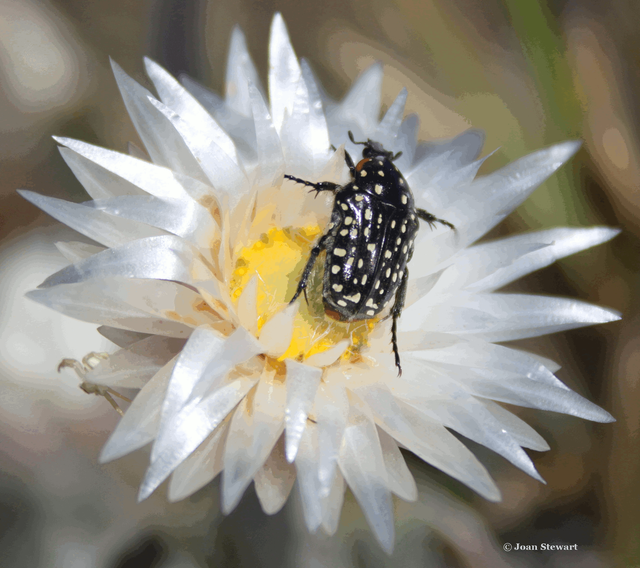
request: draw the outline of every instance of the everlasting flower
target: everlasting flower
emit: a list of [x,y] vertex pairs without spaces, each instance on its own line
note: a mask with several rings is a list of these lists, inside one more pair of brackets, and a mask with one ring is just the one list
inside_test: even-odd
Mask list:
[[[30,298],[70,316],[101,325],[100,332],[120,348],[108,357],[90,355],[83,364],[73,362],[87,392],[112,394],[122,388],[140,389],[103,450],[102,461],[113,460],[152,442],[151,460],[138,497],[145,499],[169,476],[169,500],[184,499],[222,473],[222,508],[230,513],[252,480],[265,513],[273,514],[283,506],[296,480],[309,530],[336,531],[346,485],[350,487],[382,547],[393,548],[394,530],[391,493],[411,501],[418,491],[399,448],[405,448],[493,501],[501,495],[483,465],[449,430],[489,447],[535,478],[541,479],[523,448],[547,450],[547,443],[530,427],[496,402],[561,412],[604,423],[612,417],[568,388],[553,375],[559,366],[547,359],[496,344],[618,319],[617,313],[575,300],[495,292],[503,286],[562,257],[609,240],[619,231],[607,228],[557,228],[474,245],[578,150],[579,143],[569,141],[534,153],[494,173],[475,180],[483,136],[473,129],[445,142],[416,144],[417,118],[402,118],[407,93],[404,89],[379,122],[381,67],[376,64],[364,72],[340,104],[325,98],[307,64],[296,58],[280,15],[272,21],[268,103],[239,29],[232,34],[224,101],[188,78],[181,85],[155,62],[145,62],[159,99],[113,65],[117,83],[148,155],[134,148],[129,156],[66,138],[57,138],[63,156],[93,200],[79,204],[22,192],[29,201],[99,244],[57,243],[71,265],[48,278]],[[307,299],[289,304],[313,245],[327,228],[333,197],[323,193],[317,198],[283,176],[344,184],[350,180],[343,151],[357,157],[361,151],[346,138],[350,129],[358,140],[370,138],[403,155],[395,162],[413,190],[417,205],[454,224],[456,228],[422,226],[416,242],[405,309],[398,326],[403,375],[399,378],[390,345],[390,320],[383,317],[343,324],[326,315],[322,303],[322,256],[313,273]]]

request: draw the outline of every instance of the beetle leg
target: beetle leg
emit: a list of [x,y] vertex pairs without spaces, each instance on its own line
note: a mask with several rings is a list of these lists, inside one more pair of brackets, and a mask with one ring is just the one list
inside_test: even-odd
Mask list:
[[455,226],[449,222],[445,220],[440,219],[436,217],[432,214],[423,209],[417,208],[416,211],[418,217],[422,220],[427,222],[432,229],[436,223],[440,223],[454,230],[455,230]]
[[389,159],[392,161],[394,161],[398,159],[403,153],[404,152],[400,151],[398,152]]
[[302,292],[304,292],[306,300],[306,289],[309,277],[316,261],[321,251],[326,249],[327,242],[332,236],[326,233],[318,242],[311,251],[309,259],[306,264],[295,293],[290,302],[291,304],[299,297]]
[[315,183],[311,182],[289,175],[285,174],[284,177],[293,181],[303,184],[312,188],[312,191],[316,191],[316,197],[320,192],[327,191],[335,192],[339,190],[341,186],[337,184],[330,182],[323,182]]
[[395,359],[395,363],[398,370],[398,376],[402,376],[402,370],[397,342],[397,321],[401,314],[404,306],[408,282],[408,268],[406,268],[401,282],[396,292],[395,302],[391,313],[392,317],[392,326],[391,330],[392,338],[392,347]]
[[349,153],[345,150],[345,160],[346,164],[350,171],[352,177],[355,181],[356,173],[355,165]]

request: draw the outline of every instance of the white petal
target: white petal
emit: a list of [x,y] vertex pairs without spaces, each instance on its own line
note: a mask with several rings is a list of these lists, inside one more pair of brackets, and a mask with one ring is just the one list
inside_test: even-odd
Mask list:
[[128,112],[138,132],[153,163],[167,167],[176,172],[195,177],[201,181],[206,182],[198,162],[172,124],[155,108],[150,99],[154,99],[149,91],[141,86],[127,75],[113,60],[112,68]]
[[161,403],[175,362],[171,361],[160,370],[144,387],[136,396],[102,450],[99,460],[103,463],[116,459],[142,447],[154,439],[159,425]]
[[163,200],[150,196],[125,196],[88,202],[82,205],[119,217],[155,227],[184,238],[202,249],[209,249],[216,238],[219,238],[219,229],[210,212],[193,200]]
[[285,165],[280,138],[273,123],[268,109],[258,89],[254,84],[250,83],[248,87],[249,99],[256,132],[258,163],[259,172],[254,182],[257,186],[269,186],[274,184],[284,176]]
[[323,501],[319,486],[317,456],[318,452],[318,442],[315,424],[310,423],[302,434],[298,453],[295,463],[299,490],[302,502],[306,526],[310,532],[315,532],[322,522],[323,514]]
[[237,163],[238,161],[235,146],[233,142],[212,117],[188,91],[173,77],[164,69],[149,58],[144,59],[147,73],[152,81],[163,103],[170,108],[184,120],[195,128],[199,128],[209,137],[231,158]]
[[536,470],[531,460],[512,436],[503,429],[499,421],[478,401],[474,397],[458,398],[454,402],[439,400],[405,400],[408,404],[438,421],[448,428],[456,431],[477,443],[481,444],[501,455],[523,471],[539,481],[544,482]]
[[290,115],[293,109],[296,87],[301,76],[301,70],[296,56],[291,44],[284,21],[280,13],[276,13],[272,21],[270,34],[269,51],[269,96],[271,103],[271,113],[276,130],[280,131],[286,110]]
[[499,320],[487,311],[458,306],[442,305],[429,305],[431,300],[424,298],[412,305],[411,309],[403,313],[399,326],[400,331],[408,331],[420,329],[431,332],[466,333],[480,333],[493,328]]
[[139,494],[139,501],[147,498],[209,435],[224,419],[253,386],[257,379],[240,378],[223,387],[204,399],[186,416],[175,424],[173,429],[163,441],[156,458],[150,465],[141,486]]
[[95,367],[86,374],[86,381],[93,383],[108,386],[114,388],[131,388],[140,389],[171,359],[178,354],[184,344],[184,340],[159,336],[150,336],[126,348],[109,355],[107,359],[103,360]]
[[125,330],[102,325],[96,330],[107,339],[116,345],[121,348],[126,348],[143,339],[150,337],[148,334]]
[[249,190],[249,183],[243,171],[233,159],[204,131],[184,120],[170,108],[150,97],[150,102],[175,128],[192,154],[197,160],[207,179],[217,191],[223,193],[227,196],[232,208],[238,202],[239,198]]
[[256,492],[264,512],[269,515],[277,513],[284,505],[290,493],[296,478],[296,471],[295,466],[286,460],[284,452],[284,437],[281,436],[263,465],[256,474],[254,479]]
[[379,428],[377,431],[385,464],[387,475],[388,486],[391,491],[406,501],[415,501],[418,496],[418,490],[413,476],[409,470],[405,460],[401,453],[395,440],[383,430]]
[[473,330],[460,330],[459,333],[470,333],[487,341],[498,342],[537,336],[599,323],[605,323],[619,320],[620,316],[617,311],[603,308],[580,301],[560,298],[514,294],[494,294],[476,294],[463,301],[465,308],[480,309],[499,318],[490,329],[477,332]]
[[312,142],[311,146],[314,157],[314,164],[317,169],[321,168],[326,162],[329,156],[329,151],[330,145],[328,128],[319,88],[314,76],[307,62],[304,59],[301,64],[302,76],[307,87],[309,108],[309,132]]
[[320,483],[320,490],[322,497],[327,496],[334,483],[338,457],[349,410],[348,400],[344,386],[338,382],[332,383],[322,383],[316,394],[314,416],[317,424],[318,446],[318,475]]
[[230,421],[227,419],[215,429],[201,445],[175,469],[171,477],[168,493],[169,501],[174,502],[187,498],[214,479],[223,469],[224,462],[223,457]]
[[397,159],[395,163],[401,172],[409,172],[413,163],[419,126],[419,120],[416,114],[411,114],[401,124],[395,143],[395,147],[396,151],[401,151],[402,155]]
[[188,289],[172,282],[135,280],[116,278],[102,278],[77,284],[59,285],[51,288],[34,290],[27,293],[27,297],[66,315],[80,320],[138,332],[182,338],[188,337],[192,331],[191,327],[170,319],[155,310],[136,305],[136,298],[131,298],[132,293],[145,298],[154,297],[160,306],[169,305],[176,300],[196,296]]
[[137,240],[119,247],[106,250],[65,268],[46,279],[39,287],[46,288],[62,284],[83,282],[87,280],[118,276],[129,278],[143,278],[175,281],[190,284],[194,283],[192,275],[198,265],[202,265],[204,270],[203,260],[191,245],[177,237],[168,235]]
[[293,331],[293,323],[301,302],[297,301],[289,304],[282,310],[274,315],[262,327],[259,338],[265,349],[266,353],[274,357],[282,355],[288,348],[291,342]]
[[506,431],[523,447],[529,448],[538,451],[548,451],[550,448],[547,442],[530,426],[525,422],[498,404],[492,401],[479,399],[478,402],[484,405],[488,411],[492,413]]
[[133,240],[144,238],[165,235],[164,231],[139,222],[119,218],[97,210],[90,209],[82,205],[54,198],[43,196],[24,190],[17,190],[20,195],[53,217],[84,235],[108,247],[123,245]]
[[255,275],[244,288],[238,300],[237,309],[238,318],[242,326],[250,332],[253,336],[257,334],[258,319],[257,304],[257,299],[258,281]]
[[105,250],[105,247],[101,246],[93,245],[87,243],[75,241],[68,242],[56,242],[55,245],[58,250],[69,262],[74,263],[87,258],[92,255]]
[[116,196],[127,195],[144,195],[145,192],[132,183],[68,148],[64,147],[59,147],[60,153],[67,164],[90,196],[94,199],[102,199]]
[[[147,193],[162,199],[169,199],[188,200],[193,193],[201,194],[212,193],[212,190],[199,181],[188,176],[181,175],[169,169],[120,153],[68,138],[53,137],[58,143],[68,148],[82,158],[86,168],[90,170],[92,162],[96,166],[92,170],[95,176],[102,168]],[[133,194],[140,194],[139,190]]]
[[310,366],[321,367],[329,366],[338,360],[348,348],[350,344],[350,340],[341,340],[332,347],[322,352],[312,355],[305,360],[305,364]]
[[386,468],[375,425],[364,412],[352,404],[349,415],[339,459],[339,465],[341,472],[357,500],[377,540],[387,554],[391,554],[394,544],[394,521],[391,495],[387,486]]
[[251,104],[248,86],[250,82],[259,87],[260,84],[259,77],[246,46],[245,36],[239,27],[235,26],[232,32],[227,62],[225,82],[225,101],[227,106],[242,115],[249,117],[251,116]]
[[[377,125],[380,112],[381,90],[383,74],[383,69],[381,63],[374,63],[359,76],[342,102],[328,113],[330,118],[332,140],[345,143],[345,135],[350,125],[357,140],[361,135],[366,138],[373,134]],[[349,144],[349,150],[356,155],[362,150]]]
[[[491,291],[497,289],[534,271],[550,265],[557,260],[605,242],[619,234],[621,230],[604,227],[591,227],[589,228],[560,228],[521,235],[505,239],[501,242],[514,247],[527,242],[538,242],[551,243],[548,247],[528,254],[501,269],[469,288],[478,291]],[[473,248],[489,247],[489,244]]]
[[223,338],[213,328],[201,327],[194,332],[185,346],[178,360],[170,381],[162,412],[162,423],[151,455],[153,461],[163,449],[168,440],[172,440],[172,433],[178,423],[188,418],[195,408],[202,400],[222,387],[229,372],[237,365],[250,359],[261,351],[260,346],[253,336],[241,327],[227,338]]
[[231,421],[224,458],[224,470],[222,484],[222,509],[225,514],[230,513],[235,507],[255,475],[265,462],[283,431],[284,423],[284,411],[286,392],[283,383],[263,375],[256,388],[252,403],[247,396],[236,410]]
[[287,399],[285,411],[285,443],[287,460],[292,463],[296,457],[302,435],[306,426],[308,414],[313,406],[314,398],[322,376],[322,369],[320,369],[299,363],[291,359],[286,359],[287,375],[286,383],[287,389]]
[[399,132],[402,121],[408,93],[407,89],[403,88],[398,96],[394,101],[387,111],[384,117],[378,126],[373,139],[383,144],[385,149],[396,152],[399,150],[396,147],[396,138]]
[[334,478],[328,496],[322,501],[323,511],[322,528],[325,533],[329,535],[334,535],[337,531],[344,500],[344,496],[346,489],[346,485],[343,477],[339,470],[337,471]]

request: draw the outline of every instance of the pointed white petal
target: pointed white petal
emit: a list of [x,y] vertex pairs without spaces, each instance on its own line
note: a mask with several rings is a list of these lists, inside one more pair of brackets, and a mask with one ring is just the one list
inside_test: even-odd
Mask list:
[[150,337],[148,334],[119,329],[103,325],[96,330],[107,339],[116,345],[121,348],[126,348],[143,339]]
[[284,309],[277,313],[269,320],[262,327],[259,338],[265,349],[266,353],[274,357],[282,355],[288,348],[292,339],[294,319],[301,303],[298,301],[288,305]]
[[401,124],[395,143],[395,151],[399,151],[403,153],[395,162],[398,168],[402,172],[407,172],[411,171],[413,164],[416,147],[418,128],[419,130],[419,120],[416,114],[411,114]]
[[163,103],[170,108],[184,120],[195,128],[200,129],[218,145],[222,151],[237,163],[238,160],[234,143],[213,118],[187,90],[173,77],[164,69],[149,58],[144,59],[147,73],[152,81]]
[[391,554],[394,544],[394,522],[392,501],[388,486],[385,464],[375,425],[363,411],[351,405],[344,436],[344,440],[339,457],[339,465],[341,472],[357,500],[377,540],[387,554]]
[[176,422],[172,430],[162,442],[156,458],[150,465],[141,486],[139,493],[139,500],[145,499],[209,436],[253,386],[257,379],[240,378],[223,387],[204,399],[181,420]]
[[405,460],[401,453],[395,440],[383,430],[379,428],[377,431],[385,464],[387,475],[388,486],[391,491],[406,501],[415,501],[418,496],[418,490],[413,476],[409,470]]
[[305,360],[305,364],[310,366],[321,367],[329,366],[338,360],[344,353],[350,345],[350,340],[342,340],[330,348],[325,351],[312,355]]
[[308,63],[303,60],[301,64],[302,76],[307,88],[309,109],[309,132],[312,142],[311,146],[314,157],[314,165],[318,169],[326,162],[329,156],[329,151],[330,145],[328,128],[318,85]]
[[430,305],[431,299],[423,298],[422,300],[414,303],[409,311],[403,313],[399,326],[400,331],[409,331],[421,329],[432,332],[465,333],[480,333],[492,328],[499,320],[487,311],[458,306],[442,305]]
[[419,154],[416,158],[421,165],[445,154],[450,156],[448,169],[452,170],[460,168],[469,164],[478,158],[482,149],[485,139],[485,135],[483,131],[478,129],[470,129],[457,136],[448,140],[438,140],[432,141],[422,144]]
[[159,423],[161,403],[175,361],[171,361],[164,366],[144,387],[137,395],[103,448],[99,460],[104,463],[121,457],[147,444],[155,437]]
[[488,400],[477,401],[484,405],[494,416],[502,426],[521,446],[538,451],[548,451],[550,448],[547,442],[530,426],[522,420],[498,404]]
[[432,400],[406,400],[405,402],[451,429],[484,446],[503,456],[517,467],[539,481],[544,482],[538,473],[533,463],[514,438],[503,429],[499,421],[478,401],[472,396],[461,398],[454,401]]
[[165,235],[164,231],[139,222],[119,218],[100,211],[94,210],[83,205],[41,195],[25,190],[17,190],[20,195],[56,219],[88,237],[108,247],[112,247],[122,245],[137,239]]
[[107,277],[77,284],[66,284],[44,289],[39,289],[28,292],[27,297],[68,316],[81,320],[132,331],[181,338],[186,338],[192,333],[192,327],[171,319],[163,314],[161,309],[156,311],[153,307],[137,305],[137,299],[131,295],[148,299],[153,296],[160,307],[186,299],[185,306],[189,304],[189,297],[198,296],[188,289],[172,282],[135,280]]
[[197,194],[212,193],[211,187],[205,190],[206,186],[200,181],[177,173],[169,169],[120,153],[68,138],[53,137],[58,143],[68,148],[83,158],[88,169],[91,162],[125,180],[147,193],[162,199],[169,199],[188,200],[191,194],[187,191],[194,187],[193,191],[198,190]]
[[155,227],[184,238],[202,249],[209,249],[216,238],[219,238],[219,228],[209,212],[196,201],[159,199],[152,196],[125,196],[88,202],[84,205],[89,208],[104,212],[110,215]]
[[108,249],[65,268],[46,279],[39,287],[46,288],[62,284],[83,282],[87,280],[119,276],[127,278],[143,278],[175,281],[190,284],[194,282],[192,274],[197,270],[193,267],[201,266],[200,270],[207,270],[200,254],[190,245],[178,237],[168,235],[137,240],[119,247]]
[[227,419],[220,424],[199,447],[176,468],[171,477],[168,492],[169,501],[174,502],[187,498],[214,479],[223,469],[224,462],[223,457],[230,421]]
[[251,116],[251,105],[248,84],[251,83],[259,87],[260,83],[258,75],[247,48],[245,38],[243,33],[239,27],[235,26],[232,33],[227,62],[225,82],[225,101],[227,106],[242,115],[249,117]]
[[268,109],[258,89],[254,84],[250,83],[248,89],[251,110],[255,126],[257,147],[258,163],[259,170],[254,183],[259,186],[269,186],[274,184],[284,175],[285,165],[280,139],[273,123]]
[[284,505],[290,493],[296,478],[296,472],[295,465],[288,462],[285,457],[284,450],[284,437],[281,436],[262,467],[257,472],[254,479],[256,492],[264,512],[269,515],[277,513]]
[[233,158],[228,155],[206,132],[184,120],[170,108],[150,97],[150,102],[175,128],[192,154],[197,160],[206,177],[216,190],[223,193],[227,196],[232,208],[237,203],[242,195],[246,194],[249,189],[249,183],[244,173]]
[[[330,123],[334,125],[331,129],[333,140],[337,140],[341,143],[345,141],[347,131],[350,126],[357,140],[361,136],[368,137],[374,133],[377,125],[380,112],[381,92],[383,69],[381,63],[374,63],[357,78],[347,95],[341,103],[329,112]],[[352,155],[358,155],[361,150],[349,143],[348,147]]]
[[302,434],[297,457],[295,461],[299,491],[301,498],[306,526],[311,533],[315,532],[322,522],[323,514],[323,501],[319,486],[317,456],[318,452],[318,442],[315,424],[310,423]]
[[336,534],[338,527],[346,489],[346,485],[343,477],[340,471],[336,471],[328,496],[322,501],[323,511],[322,528],[325,533],[330,536]]
[[337,381],[330,384],[322,383],[317,391],[314,414],[317,426],[318,444],[318,473],[321,495],[326,497],[334,483],[338,457],[349,410],[349,405],[347,396],[344,386]]
[[241,295],[238,300],[237,309],[238,318],[243,328],[249,331],[253,336],[257,334],[258,321],[257,302],[257,298],[258,282],[257,277],[254,276],[245,287]]
[[383,144],[385,149],[396,152],[399,151],[396,147],[396,138],[399,132],[402,121],[408,93],[407,89],[403,88],[398,96],[389,108],[387,112],[377,128],[373,139]]
[[463,301],[465,308],[478,309],[494,315],[499,319],[487,330],[460,330],[461,334],[472,334],[487,341],[497,342],[538,336],[568,329],[572,329],[600,323],[605,323],[619,320],[620,316],[617,311],[603,308],[580,301],[560,298],[514,294],[476,294]]
[[236,506],[255,475],[265,462],[283,431],[286,390],[282,382],[263,375],[256,388],[253,401],[249,402],[250,397],[246,397],[236,410],[231,420],[224,458],[224,470],[222,482],[222,511],[228,515]]
[[296,457],[302,435],[306,426],[308,416],[313,405],[316,392],[322,376],[322,369],[320,369],[299,363],[291,359],[286,359],[287,375],[286,383],[287,389],[287,398],[285,412],[285,443],[287,460],[292,463]]
[[296,56],[291,44],[285,24],[281,14],[277,13],[272,20],[269,47],[269,96],[271,103],[271,113],[275,127],[279,132],[282,126],[286,109],[290,115],[292,111],[296,88],[301,76],[301,70]]
[[[550,265],[559,259],[608,241],[620,233],[620,230],[606,227],[591,227],[589,228],[559,228],[511,237],[502,241],[504,246],[516,247],[525,243],[538,242],[550,243],[546,248],[525,255],[468,288],[477,291],[492,291],[520,278],[525,275]],[[475,248],[494,246],[501,246],[496,243],[489,243]]]
[[163,406],[161,426],[152,453],[152,460],[156,459],[164,447],[167,440],[171,440],[176,424],[185,419],[192,413],[192,409],[206,397],[221,387],[224,383],[228,373],[237,365],[250,359],[261,351],[261,347],[252,335],[240,327],[226,339],[209,326],[196,329],[185,346],[174,369]]
[[90,196],[94,199],[102,199],[116,196],[127,195],[144,195],[145,193],[140,188],[96,163],[66,147],[59,147],[60,153],[67,164]]
[[103,385],[115,388],[131,388],[140,389],[171,359],[178,354],[184,344],[184,340],[159,336],[151,336],[136,343],[131,346],[113,353],[86,374],[86,380],[91,383]]
[[56,242],[55,245],[58,250],[69,262],[74,263],[89,257],[94,254],[104,251],[106,247],[75,241],[71,241],[69,242]]
[[112,69],[129,114],[143,143],[153,162],[158,165],[167,167],[174,171],[197,178],[201,181],[206,181],[198,162],[172,124],[155,108],[150,99],[154,99],[149,91],[130,78],[113,60]]

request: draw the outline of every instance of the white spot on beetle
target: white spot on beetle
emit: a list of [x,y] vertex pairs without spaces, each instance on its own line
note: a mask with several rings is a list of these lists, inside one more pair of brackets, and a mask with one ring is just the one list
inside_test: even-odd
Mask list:
[[336,273],[340,272],[341,268],[339,265],[333,265],[331,270],[333,274],[338,274]]
[[387,250],[385,252],[385,258],[391,258],[392,254],[391,251]]
[[367,281],[368,277],[366,274],[362,277],[362,285],[365,285]]
[[396,240],[396,244],[399,245],[401,244],[402,240],[399,236]]
[[407,253],[408,247],[406,244],[403,247],[402,251],[405,255]]
[[354,259],[355,258],[351,257],[347,260],[346,265],[349,266],[353,265]]
[[[405,182],[403,178],[400,178],[399,181],[400,184],[403,185],[404,185]],[[397,167],[396,170],[397,172]]]
[[333,252],[334,255],[339,257],[343,257],[345,256],[347,251],[344,249],[340,248],[336,248]]
[[369,298],[366,303],[365,305],[368,307],[373,307],[374,305],[373,299],[371,298]]
[[403,224],[401,228],[401,232],[404,233],[406,232],[406,224]]
[[371,208],[367,208],[365,211],[365,219],[367,220],[371,220],[372,218],[372,212]]
[[353,222],[353,217],[346,217],[344,220],[344,224],[348,226]]
[[341,292],[343,289],[343,285],[335,284],[333,284],[332,287],[336,292]]
[[385,275],[388,279],[391,273],[391,269],[389,268],[388,267],[385,273]]
[[394,228],[395,228],[396,225],[396,221],[394,220],[392,220],[391,225],[392,230]]
[[355,197],[355,201],[358,202],[360,202],[364,200],[364,197],[361,195],[356,195]]
[[340,235],[342,236],[346,236],[349,232],[349,230],[348,229],[344,229],[340,231]]
[[380,175],[382,177],[384,177],[384,171],[380,170],[378,171],[378,175]]
[[380,285],[380,280],[377,280],[375,284],[375,289],[378,289]]
[[408,199],[406,194],[403,194],[401,198],[401,200],[403,204],[407,204],[408,203]]
[[364,231],[365,237],[369,237],[371,233],[371,231],[369,227],[365,227]]
[[356,238],[358,236],[358,232],[357,229],[353,228],[352,230],[351,228],[350,237],[352,238]]
[[344,296],[345,300],[347,300],[354,303],[358,303],[360,301],[361,295],[362,294],[358,293],[357,294],[350,296]]
[[367,312],[367,316],[368,315],[372,316],[375,315],[375,311],[373,310],[368,310]]
[[357,190],[360,188],[356,185],[354,185],[351,187],[355,190]]
[[345,211],[349,210],[348,209],[348,206],[344,203],[340,203],[341,208]]
[[337,302],[339,306],[346,307],[347,305],[347,303],[346,302],[342,300],[338,300]]
[[380,194],[382,193],[383,189],[382,185],[378,184],[376,184],[374,190],[375,188],[375,193],[379,195]]
[[366,177],[367,173],[363,168],[360,173],[361,177]]
[[369,244],[368,243],[367,248],[370,252],[375,252],[376,246],[375,244]]
[[363,259],[359,259],[358,264],[358,268],[362,268],[362,267],[364,263]]
[[392,281],[395,283],[397,280],[398,275],[397,274],[395,271],[392,276]]

